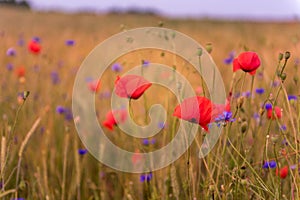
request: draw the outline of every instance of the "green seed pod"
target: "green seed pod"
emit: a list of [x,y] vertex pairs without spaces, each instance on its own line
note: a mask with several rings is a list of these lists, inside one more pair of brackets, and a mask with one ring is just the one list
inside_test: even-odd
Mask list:
[[276,143],[278,141],[279,137],[278,135],[272,135],[271,137],[271,141],[274,143]]
[[242,185],[247,185],[248,181],[246,179],[242,179],[241,182]]
[[198,53],[198,56],[202,56],[203,51],[202,48],[199,48],[198,51],[197,55]]
[[164,25],[163,21],[159,21],[158,24],[159,27],[163,27]]
[[241,125],[240,129],[241,133],[245,133],[247,131],[248,127],[248,124],[245,120]]
[[280,76],[281,80],[284,81],[285,80],[287,76],[286,73],[282,73]]
[[285,55],[285,59],[288,60],[289,59],[291,55],[289,51],[286,51],[284,57]]
[[243,96],[242,96],[238,98],[237,103],[237,105],[240,109],[243,105],[245,97]]
[[212,47],[212,43],[207,43],[205,47],[207,52],[210,54],[212,52],[213,48]]
[[278,59],[280,62],[283,58],[283,54],[281,53],[279,53],[278,58]]
[[30,91],[24,91],[23,94],[23,100],[26,100],[30,93]]
[[26,189],[26,184],[24,180],[22,180],[21,182],[20,180],[19,187],[22,192],[23,191]]

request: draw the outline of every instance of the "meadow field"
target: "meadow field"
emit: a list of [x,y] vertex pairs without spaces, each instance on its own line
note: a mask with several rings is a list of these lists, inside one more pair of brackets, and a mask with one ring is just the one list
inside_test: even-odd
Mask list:
[[[300,21],[284,22],[221,21],[204,19],[170,19],[153,15],[129,14],[90,14],[86,13],[70,14],[51,12],[46,13],[20,9],[0,7],[0,132],[0,199],[76,199],[89,200],[182,199],[300,199],[299,153],[300,111],[299,69],[300,61]],[[79,138],[75,126],[76,116],[72,116],[72,91],[77,71],[88,54],[99,44],[112,35],[138,27],[163,27],[175,30],[185,34],[200,43],[207,50],[218,67],[223,80],[230,107],[218,122],[218,126],[223,126],[220,138],[210,153],[203,159],[198,158],[199,146],[207,132],[202,124],[189,150],[173,163],[162,169],[145,173],[128,173],[115,170],[101,163],[90,154]],[[162,129],[158,134],[148,139],[128,138],[115,124],[111,129],[102,125],[110,109],[110,100],[117,76],[122,76],[128,70],[140,64],[161,63],[170,66],[188,78],[197,95],[209,97],[200,75],[194,72],[191,66],[179,56],[159,50],[146,49],[121,56],[108,67],[100,81],[99,88],[88,76],[86,85],[95,95],[98,120],[108,138],[122,148],[132,152],[150,152],[163,147],[171,141],[182,120],[173,115],[175,107],[180,103],[173,94],[166,89],[153,84],[139,99],[132,101],[131,116],[137,124],[142,125],[149,123],[147,112],[151,105],[158,103],[164,106],[167,112],[167,120],[165,124],[157,124]],[[233,62],[242,52],[256,52],[261,62],[253,76],[245,70],[233,71]],[[132,158],[133,164],[141,158]]]

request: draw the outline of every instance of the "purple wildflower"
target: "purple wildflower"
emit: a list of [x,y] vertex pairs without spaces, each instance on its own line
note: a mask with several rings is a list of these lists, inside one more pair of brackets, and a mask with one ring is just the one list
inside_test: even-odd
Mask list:
[[65,109],[65,114],[64,112],[65,116],[65,120],[69,121],[73,120],[73,115],[71,110],[69,109]]
[[282,131],[286,131],[287,130],[287,126],[285,125],[281,125],[280,128]]
[[56,111],[58,114],[62,114],[65,113],[65,109],[66,110],[63,106],[58,106],[56,107]]
[[35,36],[31,39],[34,41],[38,43],[41,43],[41,41],[40,37],[36,36]]
[[111,67],[112,71],[117,72],[123,71],[122,70],[123,68],[122,67],[119,63],[114,63]]
[[65,41],[65,45],[68,46],[74,46],[75,45],[75,41],[70,39],[69,39]]
[[145,67],[149,66],[150,62],[146,60],[142,60],[142,66]]
[[6,53],[7,56],[13,56],[11,57],[16,56],[16,50],[12,47],[8,49]]
[[143,145],[148,146],[150,143],[149,139],[143,139],[143,143],[142,141]]
[[265,169],[272,168],[276,168],[277,165],[275,161],[268,161],[270,162],[266,162],[263,164],[263,168]]
[[235,53],[234,51],[231,51],[228,57],[224,59],[223,63],[224,61],[224,64],[226,64],[228,65],[232,63],[234,59]]
[[14,67],[13,66],[11,63],[8,63],[6,66],[6,67],[8,71],[12,71]]
[[51,72],[51,78],[52,82],[54,85],[59,83],[60,81],[59,75],[56,71],[52,71],[54,72]]
[[288,99],[289,101],[293,100],[296,101],[297,100],[297,96],[295,95],[288,95]]
[[266,104],[265,105],[265,109],[267,110],[272,109],[272,104],[268,103]]
[[264,93],[265,91],[265,89],[263,88],[257,88],[255,91],[256,93],[260,95]]
[[165,122],[159,122],[158,125],[159,128],[161,129],[165,128]]
[[243,96],[247,98],[249,98],[251,96],[251,92],[249,91],[245,92],[243,92],[242,95]]
[[80,155],[84,155],[89,151],[86,149],[78,149],[78,154]]
[[147,181],[148,182],[151,180],[153,175],[152,176],[152,172],[151,172],[147,174],[144,174],[140,175],[140,181],[143,182]]
[[20,45],[20,47],[24,46],[24,44],[25,42],[23,38],[20,38],[17,43],[19,47]]

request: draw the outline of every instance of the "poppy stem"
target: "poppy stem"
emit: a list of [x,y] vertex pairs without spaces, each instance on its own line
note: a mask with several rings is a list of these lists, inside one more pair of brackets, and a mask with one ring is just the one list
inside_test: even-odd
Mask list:
[[198,58],[199,63],[199,67],[201,78],[201,85],[204,98],[205,96],[206,98],[205,86],[203,78],[202,69],[201,59],[201,55],[198,56],[199,60]]

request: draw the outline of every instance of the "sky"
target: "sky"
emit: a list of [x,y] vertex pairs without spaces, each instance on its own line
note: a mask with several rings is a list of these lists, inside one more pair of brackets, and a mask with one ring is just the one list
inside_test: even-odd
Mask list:
[[294,19],[295,17],[300,18],[300,0],[27,0],[30,2],[34,9],[43,10],[53,10],[53,9],[62,11],[75,12],[81,10],[94,10],[98,12],[102,11],[103,12],[107,11],[113,8],[125,9],[134,8],[145,10],[154,10],[164,15],[172,17],[191,17],[198,18],[196,17],[229,18],[239,18],[272,19]]

